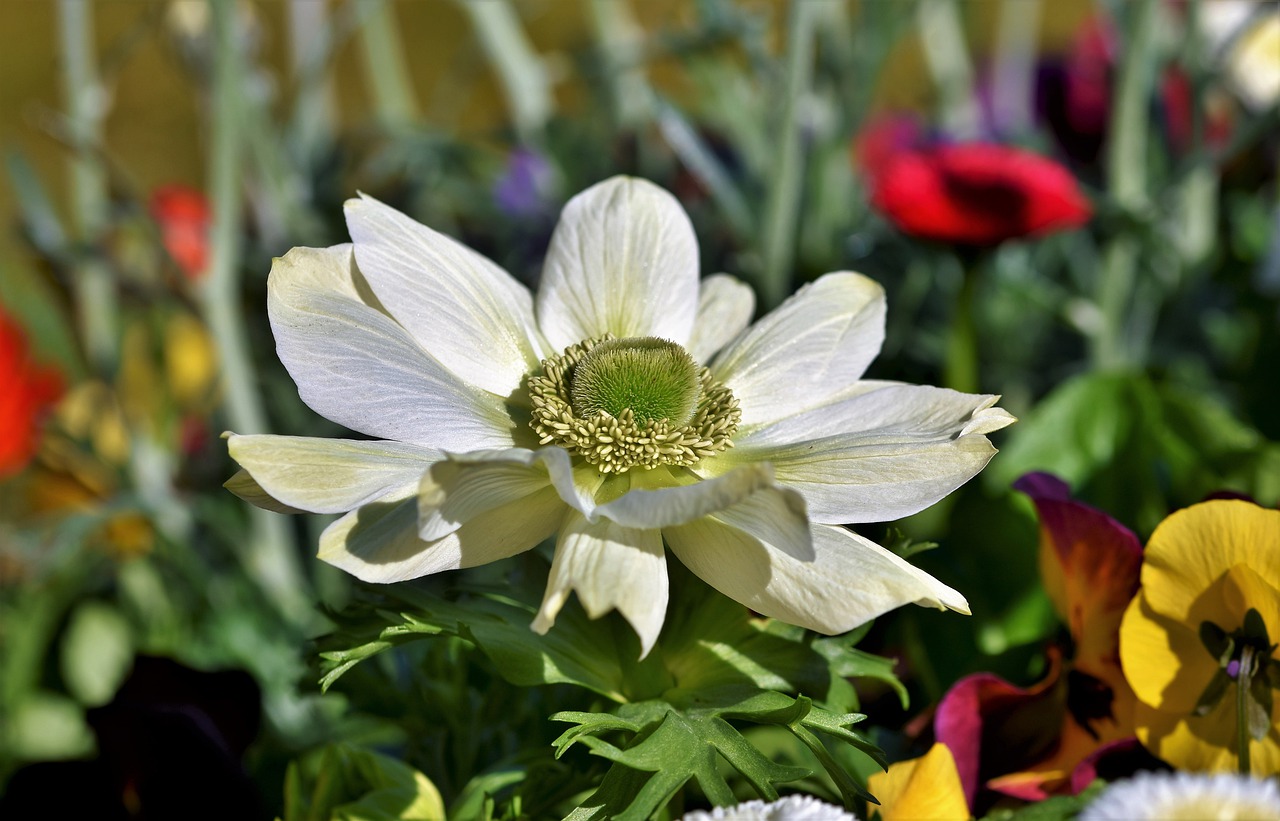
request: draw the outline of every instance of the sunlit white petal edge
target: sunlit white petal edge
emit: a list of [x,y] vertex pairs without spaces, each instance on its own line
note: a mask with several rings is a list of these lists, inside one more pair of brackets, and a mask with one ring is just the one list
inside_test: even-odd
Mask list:
[[[854,272],[822,276],[749,328],[754,301],[745,285],[722,273],[699,281],[697,244],[687,217],[672,195],[643,180],[617,176],[584,191],[567,204],[549,250],[540,289],[533,295],[495,264],[368,196],[351,202],[346,210],[354,245],[295,249],[274,263],[268,282],[268,310],[279,356],[313,410],[376,441],[229,435],[230,452],[243,469],[227,486],[254,504],[276,510],[343,514],[322,535],[319,557],[369,582],[392,582],[507,558],[560,533],[545,596],[532,627],[544,633],[572,593],[593,618],[615,609],[634,627],[647,654],[661,631],[667,603],[666,547],[711,586],[759,612],[822,632],[838,634],[907,602],[968,613],[961,594],[840,524],[894,519],[925,509],[977,474],[995,452],[986,435],[1015,421],[992,396],[860,379],[884,340],[885,300],[879,284]],[[697,399],[686,419],[647,418],[637,404],[584,416],[571,377],[583,358],[611,356],[649,367],[657,351],[686,350],[689,372]]]

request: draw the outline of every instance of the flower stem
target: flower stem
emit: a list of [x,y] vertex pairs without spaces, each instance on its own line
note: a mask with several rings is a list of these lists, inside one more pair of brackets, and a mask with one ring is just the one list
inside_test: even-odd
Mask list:
[[[1148,125],[1147,103],[1154,80],[1155,60],[1155,0],[1140,0],[1128,30],[1129,37],[1121,68],[1111,120],[1113,127],[1106,151],[1108,190],[1116,204],[1130,213],[1140,212],[1146,205]],[[1094,368],[1112,369],[1132,364],[1132,347],[1125,339],[1129,304],[1135,284],[1139,252],[1138,238],[1130,231],[1114,237],[1104,252],[1098,287],[1098,302],[1102,320],[1093,341],[1092,356]]]
[[289,0],[287,8],[289,52],[291,75],[297,89],[293,120],[294,138],[299,152],[309,167],[332,142],[335,129],[335,110],[333,80],[328,66],[331,49],[329,12],[326,4],[305,0]]
[[1254,659],[1252,647],[1246,643],[1242,650],[1239,671],[1236,678],[1236,709],[1237,731],[1236,737],[1239,773],[1247,775],[1251,773],[1250,750],[1250,735],[1248,713],[1248,704]]
[[375,118],[383,128],[396,129],[416,122],[419,118],[419,109],[401,42],[398,37],[393,5],[387,0],[359,0],[357,8],[363,20],[359,37],[366,74],[375,108]]
[[483,2],[464,0],[461,5],[471,18],[477,36],[500,82],[515,129],[522,143],[535,145],[539,143],[543,129],[552,112],[553,104],[547,72],[524,32],[514,8],[505,0],[487,0]]
[[955,0],[920,0],[917,6],[917,23],[925,61],[938,93],[943,127],[953,137],[971,139],[977,136],[979,129],[979,119],[973,91],[974,74],[957,5]]
[[781,130],[777,145],[778,160],[769,187],[762,251],[763,268],[756,286],[762,309],[769,310],[781,302],[790,291],[803,176],[803,162],[799,105],[809,91],[813,66],[813,43],[817,9],[810,0],[792,0],[788,16],[789,26],[786,59],[786,84],[780,116],[777,121]]
[[978,389],[978,357],[976,333],[973,316],[976,286],[978,277],[975,265],[968,265],[962,273],[962,282],[951,319],[944,362],[944,385],[954,390],[966,393],[976,393]]
[[654,101],[654,93],[647,80],[642,62],[643,32],[636,21],[626,0],[590,0],[589,9],[600,57],[605,64],[613,111],[616,125],[624,129],[637,128],[650,119]]
[[58,0],[60,52],[64,94],[74,155],[71,161],[71,190],[75,228],[80,245],[76,253],[72,286],[80,340],[92,369],[104,376],[110,376],[118,362],[118,298],[111,270],[97,253],[97,246],[106,227],[108,217],[106,175],[96,149],[100,143],[104,96],[96,70],[94,54],[92,5],[88,0]]
[[[214,42],[214,61],[211,124],[210,190],[212,204],[211,261],[200,291],[200,306],[216,345],[222,373],[227,418],[232,428],[240,433],[259,433],[269,430],[266,415],[260,400],[256,375],[246,342],[249,337],[238,304],[238,275],[241,249],[240,228],[242,214],[240,188],[244,144],[240,55],[235,36],[235,4],[211,1]],[[283,612],[299,622],[310,615],[306,586],[285,520],[268,512],[252,507],[251,535],[242,558],[249,573]]]

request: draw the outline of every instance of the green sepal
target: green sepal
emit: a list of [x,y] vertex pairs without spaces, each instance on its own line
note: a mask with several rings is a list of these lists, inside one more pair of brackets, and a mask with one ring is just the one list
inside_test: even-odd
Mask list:
[[1211,656],[1218,660],[1220,666],[1225,667],[1230,660],[1235,650],[1235,642],[1232,636],[1215,623],[1208,621],[1201,621],[1199,628],[1199,636],[1204,646]]
[[1265,622],[1257,609],[1250,607],[1245,615],[1243,629],[1243,640],[1260,649],[1269,648],[1271,644]]
[[1224,697],[1233,681],[1224,668],[1219,667],[1199,698],[1193,710],[1195,716],[1206,716],[1214,710]]

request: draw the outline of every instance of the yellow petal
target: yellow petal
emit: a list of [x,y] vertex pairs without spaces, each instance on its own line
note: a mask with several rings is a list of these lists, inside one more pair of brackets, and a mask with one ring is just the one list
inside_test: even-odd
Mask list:
[[165,329],[164,361],[166,378],[173,399],[180,408],[202,408],[211,398],[218,373],[217,355],[214,343],[204,325],[189,314],[177,313],[170,319]]
[[[1148,750],[1178,769],[1193,771],[1234,772],[1238,766],[1235,744],[1235,692],[1234,687],[1210,714],[1199,718],[1155,710],[1140,702],[1136,710],[1137,738]],[[1250,740],[1251,774],[1258,777],[1280,775],[1280,727],[1273,721],[1270,731],[1261,741]]]
[[[1126,678],[1140,701],[1173,714],[1190,714],[1204,690],[1218,669],[1218,663],[1205,648],[1195,627],[1156,614],[1148,607],[1144,596],[1140,595],[1129,605],[1120,628],[1120,657]],[[1231,631],[1235,626],[1223,627]]]
[[1239,563],[1252,568],[1274,587],[1280,588],[1280,563],[1274,558],[1280,554],[1280,511],[1266,509],[1242,500],[1212,500],[1175,512],[1165,519],[1153,534],[1147,546],[1141,577],[1143,593],[1150,608],[1163,615],[1186,622],[1207,586]]
[[878,812],[882,821],[915,821],[969,819],[970,815],[954,759],[949,749],[941,743],[935,743],[926,755],[920,758],[892,764],[887,772],[872,775],[869,781],[869,789],[881,803]]

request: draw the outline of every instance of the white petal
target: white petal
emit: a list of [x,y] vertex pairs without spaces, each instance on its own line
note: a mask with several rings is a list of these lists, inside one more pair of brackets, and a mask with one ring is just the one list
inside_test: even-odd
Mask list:
[[845,529],[816,524],[811,527],[813,554],[808,560],[784,544],[772,543],[768,536],[731,526],[713,516],[694,523],[664,531],[668,544],[685,565],[722,593],[765,615],[827,634],[843,633],[903,604],[912,603],[969,613],[967,602],[960,594],[886,550]]
[[616,176],[579,193],[565,206],[549,247],[536,300],[538,323],[548,343],[557,351],[590,337],[611,333],[618,337],[649,336],[664,338],[683,345],[689,338],[698,301],[698,248],[691,223],[674,196],[645,180]]
[[345,210],[359,268],[386,309],[426,351],[457,376],[471,384],[506,398],[521,386],[526,375],[536,368],[543,354],[534,323],[532,297],[527,289],[490,260],[373,198],[366,196],[346,202]]
[[229,479],[222,486],[244,501],[262,509],[281,514],[295,514],[308,512],[284,504],[275,499],[260,486],[246,470],[240,469]]
[[736,447],[710,468],[720,469],[739,460],[767,460],[774,466],[777,483],[798,490],[808,503],[810,519],[830,524],[893,520],[915,513],[939,501],[980,472],[996,451],[984,434],[1013,422],[1013,417],[994,405],[998,396],[964,394],[940,388],[879,383],[883,386],[752,431],[735,442]]
[[723,347],[748,326],[755,309],[755,296],[750,287],[733,277],[725,274],[717,274],[702,279],[697,314],[687,349],[698,362],[706,363]]
[[422,476],[419,491],[420,535],[424,538],[438,538],[455,529],[471,517],[500,504],[507,504],[533,491],[552,485],[564,503],[587,515],[591,515],[595,509],[595,495],[603,480],[602,475],[590,465],[573,466],[568,452],[558,447],[546,447],[535,451],[519,448],[448,454],[441,466]]
[[443,571],[481,565],[506,558],[531,548],[554,533],[563,518],[565,506],[551,488],[494,509],[487,515],[477,517],[444,538],[431,542],[418,539],[417,486],[415,482],[345,515],[326,528],[320,539],[319,558],[365,581],[383,583],[407,580]]
[[280,358],[296,382],[303,402],[330,420],[371,436],[458,451],[512,446],[512,420],[497,397],[464,384],[423,351],[401,327],[368,300],[374,299],[355,265],[350,245],[324,249],[296,248],[274,262],[268,282],[268,311]]
[[828,274],[801,289],[771,313],[758,321],[718,356],[712,366],[713,373],[733,391],[742,408],[741,430],[745,431],[829,402],[856,382],[879,351],[884,337],[885,302],[883,289],[872,280],[859,274],[843,272]]
[[616,608],[636,631],[642,646],[641,659],[652,649],[664,622],[669,593],[666,564],[660,531],[627,528],[607,520],[590,523],[578,513],[570,513],[562,527],[542,604],[532,626],[537,633],[546,634],[571,592],[576,591],[586,613],[593,620]]
[[[690,474],[684,474],[681,479],[673,479],[672,474],[662,467],[637,475],[635,482],[652,481],[655,474],[663,474],[667,480],[690,482],[681,486],[632,489],[617,499],[597,507],[589,517],[593,521],[603,516],[621,525],[638,528],[660,528],[687,523],[735,505],[760,490],[774,487],[773,469],[766,463],[751,463],[741,465],[715,478],[697,479]],[[789,496],[803,515],[804,501],[792,491]]]
[[397,488],[417,480],[432,463],[444,455],[435,449],[389,441],[370,441],[265,435],[231,435],[227,442],[231,457],[246,470],[261,489],[279,502],[294,508],[315,513],[337,513],[350,511]]

